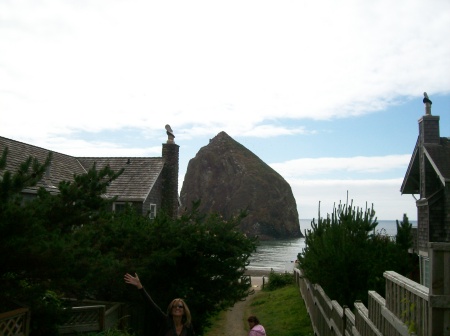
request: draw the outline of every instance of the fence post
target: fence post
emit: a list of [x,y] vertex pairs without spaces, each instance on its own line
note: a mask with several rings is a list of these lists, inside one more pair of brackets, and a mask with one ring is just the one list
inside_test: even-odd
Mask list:
[[346,326],[346,310],[348,307],[347,305],[343,305],[343,318],[342,316],[343,322],[342,320],[343,329],[341,333],[341,334],[345,336]]
[[429,242],[428,246],[430,257],[430,277],[429,300],[428,334],[433,336],[450,335],[450,273],[448,269],[450,262],[450,243],[433,242]]

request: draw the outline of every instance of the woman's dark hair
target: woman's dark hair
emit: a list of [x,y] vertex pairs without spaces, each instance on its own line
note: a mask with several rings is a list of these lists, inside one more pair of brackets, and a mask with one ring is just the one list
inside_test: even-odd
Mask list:
[[257,317],[252,315],[253,316],[249,316],[247,320],[249,322],[253,322],[256,324],[254,325],[260,324],[260,323]]

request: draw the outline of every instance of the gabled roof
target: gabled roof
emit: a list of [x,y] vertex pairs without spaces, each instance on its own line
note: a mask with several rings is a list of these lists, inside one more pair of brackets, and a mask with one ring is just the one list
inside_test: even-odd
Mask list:
[[[37,186],[29,189],[28,192],[34,192],[41,186],[52,192],[57,192],[57,187],[60,181],[73,181],[73,176],[82,174],[88,171],[93,165],[95,161],[99,170],[109,164],[112,170],[116,172],[123,168],[125,169],[122,175],[114,181],[110,185],[105,196],[108,197],[118,196],[119,200],[142,201],[148,196],[164,165],[164,159],[159,157],[74,157],[56,152],[52,152],[52,159],[50,167],[47,172]],[[46,149],[17,141],[2,137],[0,137],[0,155],[7,146],[8,150],[7,164],[5,169],[12,172],[17,171],[20,165],[29,157],[36,157],[40,163],[43,163],[51,151]],[[4,174],[0,169],[0,176]]]
[[[44,187],[50,191],[56,191],[59,181],[73,181],[73,174],[82,174],[86,172],[85,168],[80,163],[77,158],[56,152],[53,152],[52,157],[52,162],[47,174],[44,175],[42,180],[34,187],[27,190],[30,191],[35,191],[40,187]],[[47,157],[51,151],[46,149],[21,142],[2,137],[0,137],[0,155],[7,146],[8,150],[7,162],[5,170],[13,172],[17,171],[22,163],[29,157],[35,157],[40,163],[44,163]],[[0,169],[0,175],[3,175],[3,171]]]
[[408,167],[400,190],[402,194],[418,194],[420,186],[420,176],[419,153],[419,138],[417,141]]
[[[449,138],[440,138],[440,144],[424,144],[423,146],[425,158],[429,161],[443,185],[450,182],[450,142]],[[418,139],[415,147],[403,182],[401,188],[401,194],[419,194],[420,183],[419,140]]]

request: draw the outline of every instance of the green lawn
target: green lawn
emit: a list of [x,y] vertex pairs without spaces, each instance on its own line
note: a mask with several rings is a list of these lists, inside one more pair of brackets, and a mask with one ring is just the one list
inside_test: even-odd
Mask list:
[[[295,284],[291,284],[284,287],[271,291],[265,290],[257,291],[255,295],[248,297],[249,304],[246,308],[246,312],[242,318],[244,324],[248,316],[253,315],[257,316],[266,330],[267,335],[288,336],[310,336],[314,335],[309,316],[298,288]],[[225,316],[226,312],[222,312],[212,320],[213,326],[204,334],[207,336],[220,335],[226,327],[225,322]]]
[[313,335],[313,330],[304,302],[296,285],[292,284],[276,290],[270,291],[262,290],[253,298],[247,311],[247,316],[252,315],[256,315],[264,327],[268,335],[287,336],[292,336]]

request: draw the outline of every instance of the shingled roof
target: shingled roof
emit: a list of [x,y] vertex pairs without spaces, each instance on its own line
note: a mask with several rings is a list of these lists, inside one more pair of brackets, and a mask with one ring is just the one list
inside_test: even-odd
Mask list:
[[450,182],[450,142],[449,138],[441,138],[441,142],[440,145],[424,144],[425,154],[435,169],[443,184],[446,182]]
[[122,157],[82,157],[77,160],[88,170],[96,163],[97,170],[109,165],[112,170],[116,172],[124,167],[124,172],[115,180],[112,182],[108,188],[106,196],[111,197],[118,196],[118,200],[123,201],[142,201],[148,196],[163,168],[164,164],[163,158],[159,157],[134,157],[130,158]]
[[51,192],[57,192],[57,187],[60,181],[74,181],[74,175],[79,175],[86,172],[96,163],[97,169],[101,169],[107,165],[114,171],[118,171],[124,167],[124,173],[111,183],[105,196],[108,197],[118,196],[118,200],[127,201],[142,201],[147,197],[164,166],[164,158],[158,157],[75,157],[6,138],[0,136],[0,154],[8,146],[8,153],[6,169],[0,171],[0,176],[6,171],[17,171],[20,165],[30,156],[38,159],[40,163],[44,163],[49,153],[52,152],[52,159],[50,167],[47,172],[37,186],[25,191],[34,192],[40,187],[44,187]]
[[[450,139],[445,137],[441,137],[439,143],[440,144],[423,144],[425,158],[430,162],[430,163],[443,185],[450,182]],[[417,142],[401,188],[401,194],[418,194],[419,192],[420,171],[419,156],[419,151],[420,141],[418,140]]]

